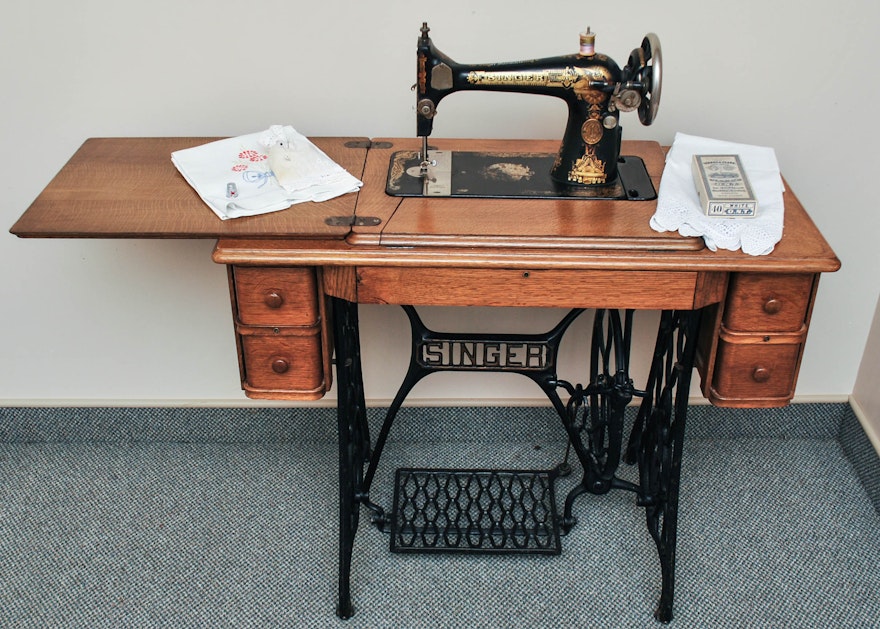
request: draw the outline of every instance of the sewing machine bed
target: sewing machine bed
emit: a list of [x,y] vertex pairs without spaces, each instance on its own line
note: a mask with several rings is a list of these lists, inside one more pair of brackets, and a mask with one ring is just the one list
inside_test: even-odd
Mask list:
[[618,178],[610,184],[595,186],[566,186],[552,180],[549,173],[557,155],[548,153],[509,153],[429,150],[429,156],[436,164],[431,167],[427,183],[420,173],[420,157],[418,151],[398,151],[391,156],[385,192],[392,196],[417,197],[424,196],[482,198],[539,198],[554,199],[579,198],[599,200],[651,200],[656,198],[656,192],[641,158],[634,156],[621,156],[618,165]]

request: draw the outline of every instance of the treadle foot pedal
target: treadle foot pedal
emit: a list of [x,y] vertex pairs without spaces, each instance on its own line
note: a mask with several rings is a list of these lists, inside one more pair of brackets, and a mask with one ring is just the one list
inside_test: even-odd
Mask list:
[[391,526],[390,551],[395,552],[444,552],[560,554],[561,545],[554,488],[555,471],[535,471],[462,470],[402,468],[397,470]]

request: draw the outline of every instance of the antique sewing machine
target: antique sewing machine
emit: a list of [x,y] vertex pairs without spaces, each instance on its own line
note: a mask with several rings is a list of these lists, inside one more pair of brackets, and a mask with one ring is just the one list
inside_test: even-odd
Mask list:
[[[657,36],[652,33],[645,36],[640,47],[634,49],[622,70],[609,56],[595,52],[595,35],[589,28],[581,35],[578,53],[528,61],[471,65],[457,63],[435,47],[424,22],[418,39],[416,97],[417,135],[422,138],[422,151],[418,154],[401,152],[391,159],[387,193],[398,196],[575,197],[625,199],[654,199],[656,194],[639,158],[620,157],[621,138],[620,113],[637,110],[641,124],[650,125],[656,116],[660,100],[661,76],[661,49]],[[568,104],[568,120],[557,155],[495,155],[434,151],[428,145],[440,101],[452,92],[479,90],[542,94],[562,98]]]

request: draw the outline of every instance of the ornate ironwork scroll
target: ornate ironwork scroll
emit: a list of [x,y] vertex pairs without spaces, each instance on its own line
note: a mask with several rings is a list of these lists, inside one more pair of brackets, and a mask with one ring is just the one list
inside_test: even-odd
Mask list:
[[635,392],[629,373],[629,358],[631,345],[633,312],[627,310],[622,318],[618,310],[597,310],[594,319],[590,359],[590,382],[586,387],[562,381],[558,384],[569,392],[570,398],[561,417],[569,435],[569,442],[574,448],[583,469],[583,480],[567,495],[562,526],[567,533],[577,522],[573,514],[573,503],[583,493],[604,494],[613,489],[637,490],[636,486],[617,477],[623,438],[625,411]]
[[[402,404],[414,386],[429,374],[442,371],[474,371],[519,373],[535,381],[551,397],[558,411],[565,409],[556,393],[556,370],[558,350],[564,333],[584,309],[573,309],[547,334],[460,334],[436,332],[426,327],[412,306],[402,306],[410,322],[412,341],[410,364],[404,379],[388,410],[377,438],[372,457],[364,479],[364,493],[368,492],[391,427]],[[382,510],[372,504],[375,513],[374,522],[384,529],[387,519]]]
[[[629,372],[633,319],[632,310],[596,310],[593,324],[588,385],[572,384],[557,377],[557,356],[562,337],[584,310],[571,309],[553,329],[543,334],[473,334],[437,332],[426,327],[412,306],[402,306],[410,322],[412,341],[409,369],[390,407],[372,448],[365,414],[356,304],[337,299],[333,300],[337,363],[340,469],[340,547],[338,616],[346,618],[353,614],[349,586],[352,548],[361,503],[373,512],[372,523],[392,536],[391,548],[397,552],[465,550],[484,552],[554,551],[559,542],[548,531],[568,533],[576,523],[572,505],[584,493],[604,494],[613,489],[633,491],[646,512],[647,527],[657,546],[662,576],[662,590],[655,617],[664,622],[671,620],[682,443],[700,311],[663,311],[646,390],[635,390]],[[553,491],[535,491],[568,470],[568,451],[561,465],[549,472],[498,471],[410,470],[397,475],[399,485],[391,514],[369,500],[369,491],[393,422],[405,398],[423,377],[439,371],[503,372],[518,373],[538,383],[559,415],[583,474],[581,481],[567,494],[563,518],[556,517]],[[625,410],[634,397],[643,398],[628,442],[624,448]],[[616,476],[621,461],[639,466],[638,485]],[[539,504],[536,514],[520,513],[524,504]],[[560,396],[560,390],[569,396],[565,403]],[[455,523],[465,514],[463,527]],[[525,525],[535,520],[540,526]]]

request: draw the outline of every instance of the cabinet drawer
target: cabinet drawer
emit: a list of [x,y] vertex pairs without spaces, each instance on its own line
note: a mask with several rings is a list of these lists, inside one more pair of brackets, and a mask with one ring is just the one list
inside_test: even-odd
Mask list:
[[750,343],[746,344],[731,343],[721,340],[718,346],[718,351],[710,399],[722,406],[729,405],[736,406],[736,400],[747,401],[749,406],[755,406],[757,401],[769,406],[786,404],[792,397],[797,375],[802,345],[800,343],[763,345]]
[[306,267],[283,268],[277,267],[242,267],[236,266],[233,271],[239,322],[248,325],[267,325],[274,326],[297,325],[314,325],[319,319],[319,313],[316,274],[314,268]]
[[727,329],[737,331],[776,332],[800,330],[804,326],[813,292],[814,274],[772,274],[738,273],[732,275],[724,320],[724,324]]
[[279,336],[245,335],[241,336],[244,385],[248,392],[270,391],[285,391],[291,393],[323,393],[330,383],[325,383],[323,354],[321,344],[320,328],[315,327],[314,334],[299,336]]

